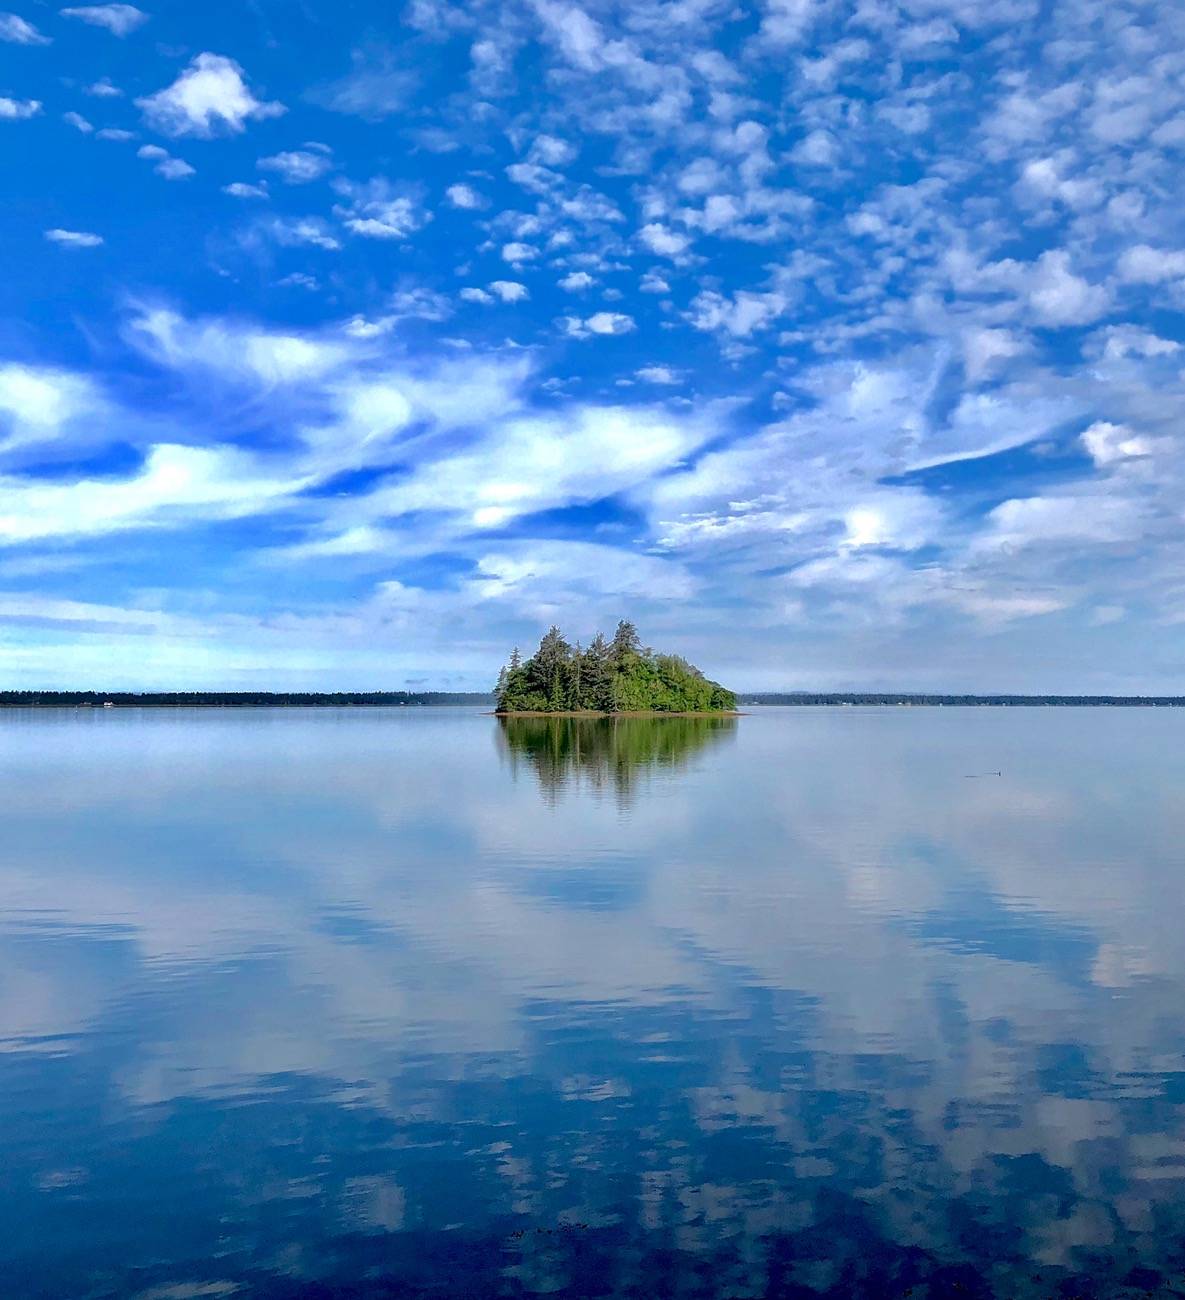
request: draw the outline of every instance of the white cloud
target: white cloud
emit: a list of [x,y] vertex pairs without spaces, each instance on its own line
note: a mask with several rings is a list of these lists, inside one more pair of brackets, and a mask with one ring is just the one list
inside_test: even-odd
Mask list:
[[265,504],[290,495],[306,485],[308,480],[273,478],[248,455],[233,449],[162,444],[151,448],[141,469],[129,479],[84,479],[65,484],[0,477],[0,542],[17,543],[52,537],[91,536],[192,517],[232,518],[259,512]]
[[582,292],[592,287],[596,282],[594,277],[583,271],[576,271],[568,274],[558,281],[558,286],[568,292]]
[[540,255],[537,248],[522,242],[513,241],[503,245],[501,251],[502,259],[515,266],[535,259]]
[[488,305],[494,302],[493,295],[485,290],[478,287],[464,287],[459,292],[459,296],[462,300],[483,305]]
[[195,174],[195,169],[185,161],[171,156],[168,151],[157,145],[143,145],[137,151],[137,158],[155,162],[154,172],[171,181],[184,179]]
[[963,358],[968,379],[975,383],[999,369],[1000,365],[1024,353],[1027,348],[1027,343],[1005,328],[974,327],[966,331],[962,338]]
[[1129,357],[1152,358],[1171,355],[1180,350],[1181,344],[1160,337],[1152,332],[1130,324],[1106,327],[1092,334],[1086,345],[1087,355],[1099,357],[1106,361],[1119,361]]
[[602,336],[614,336],[632,332],[637,326],[632,316],[621,313],[602,311],[594,314],[585,319],[574,317],[564,317],[560,322],[565,334],[577,338],[587,338],[593,335]]
[[242,133],[248,120],[276,117],[286,111],[281,104],[259,101],[246,84],[241,66],[232,59],[206,52],[196,56],[173,84],[153,95],[136,100],[150,126],[164,134],[175,137],[192,135],[202,138],[212,138],[218,135]]
[[230,196],[242,199],[261,198],[268,198],[269,194],[265,184],[256,184],[241,182],[232,182],[222,187],[224,192]]
[[18,100],[0,96],[0,120],[22,120],[31,118],[39,114],[43,108],[41,102],[36,100]]
[[448,200],[454,207],[465,210],[480,210],[486,206],[486,200],[469,185],[462,183],[455,183],[446,189],[446,196]]
[[384,48],[355,49],[352,53],[353,70],[338,80],[315,89],[309,97],[335,112],[358,116],[369,121],[380,121],[403,109],[416,85],[416,74],[400,61],[400,56]]
[[989,513],[989,530],[978,543],[983,548],[1014,550],[1034,545],[1083,541],[1098,544],[1122,541],[1134,536],[1138,525],[1132,503],[1126,499],[1081,493],[1072,495],[1018,498],[1005,501]]
[[513,303],[526,300],[529,296],[526,286],[518,282],[497,280],[490,283],[489,290],[504,303]]
[[122,97],[123,93],[119,88],[113,85],[109,78],[104,77],[87,87],[85,93],[91,96],[101,98],[111,98]]
[[1132,433],[1130,429],[1105,421],[1094,422],[1082,433],[1081,440],[1086,450],[1097,466],[1106,467],[1131,459],[1146,457],[1152,453],[1153,447],[1150,439]]
[[160,161],[154,169],[159,175],[169,180],[178,180],[187,178],[195,174],[195,169],[188,163],[178,158],[168,157]]
[[131,5],[123,3],[112,3],[99,5],[64,8],[60,12],[65,16],[75,18],[90,24],[104,27],[115,35],[121,37],[128,35],[148,20],[147,14]]
[[534,139],[528,154],[528,161],[550,167],[562,167],[574,161],[577,156],[577,149],[569,142],[547,134],[541,134]]
[[0,41],[26,45],[47,45],[51,43],[50,38],[44,35],[34,26],[19,16],[11,13],[0,13]]
[[0,449],[9,450],[14,446],[45,441],[59,436],[64,426],[86,414],[102,411],[104,404],[90,380],[83,376],[59,369],[3,363],[0,367],[0,414],[6,417],[7,430],[0,440]]
[[344,183],[337,188],[352,201],[349,206],[340,205],[333,211],[352,233],[368,238],[402,241],[421,228],[431,218],[409,195],[398,193],[390,183],[382,178],[376,178],[363,185]]
[[332,234],[328,225],[324,220],[315,217],[293,218],[277,218],[265,222],[261,227],[274,241],[284,246],[312,245],[332,252],[341,248],[340,241]]
[[135,133],[124,129],[116,128],[101,128],[96,133],[96,139],[101,139],[106,141],[125,142],[132,141],[135,137]]
[[91,248],[100,246],[104,242],[102,237],[94,233],[74,231],[59,228],[45,230],[44,235],[46,240],[65,246],[79,248]]
[[691,241],[687,235],[670,230],[659,222],[646,224],[639,232],[639,239],[654,253],[676,259],[685,252]]
[[1158,284],[1167,281],[1185,278],[1185,251],[1156,249],[1146,244],[1138,244],[1125,250],[1119,258],[1118,267],[1120,278],[1126,282],[1138,284]]
[[595,71],[601,67],[601,54],[604,44],[604,37],[600,25],[577,5],[546,0],[534,0],[534,8],[544,24],[545,28],[570,63],[585,71]]
[[693,299],[688,319],[696,329],[711,332],[723,332],[734,338],[746,338],[756,331],[766,328],[789,306],[789,299],[782,293],[777,291],[761,293],[740,290],[730,298],[712,289],[700,293]]
[[464,514],[478,528],[498,527],[516,517],[571,502],[595,500],[643,481],[658,470],[674,467],[709,435],[707,426],[696,421],[677,422],[664,413],[642,409],[579,407],[555,416],[532,415],[510,420],[493,429],[474,446],[419,466],[408,477],[377,491],[371,499],[353,502],[354,510],[362,509],[370,517],[426,510]]
[[306,150],[283,151],[275,155],[259,159],[257,165],[260,169],[277,173],[289,184],[299,184],[312,182],[325,175],[333,165],[331,160],[324,151]]
[[62,115],[62,120],[84,134],[91,134],[94,130],[93,125],[81,115],[76,112],[68,111]]
[[644,382],[659,385],[668,386],[679,385],[682,381],[681,374],[669,367],[662,365],[653,365],[638,369],[635,373],[636,378]]
[[1089,324],[1107,311],[1110,297],[1104,287],[1092,284],[1071,272],[1069,254],[1062,249],[1043,253],[1035,265],[1028,294],[1028,301],[1040,322],[1053,327]]
[[813,25],[822,7],[819,0],[768,0],[761,22],[760,32],[763,39],[770,44],[780,46],[798,43]]
[[837,140],[829,131],[820,128],[812,131],[795,146],[790,155],[793,161],[815,166],[828,167],[834,166],[838,158],[839,148]]
[[352,356],[347,344],[300,334],[237,326],[216,318],[193,321],[165,308],[146,308],[131,320],[127,331],[131,342],[162,365],[181,371],[195,370],[218,376],[228,382],[248,381],[270,387],[316,383],[338,369]]
[[639,286],[641,292],[657,294],[665,294],[671,291],[670,283],[654,270],[649,270],[642,276]]

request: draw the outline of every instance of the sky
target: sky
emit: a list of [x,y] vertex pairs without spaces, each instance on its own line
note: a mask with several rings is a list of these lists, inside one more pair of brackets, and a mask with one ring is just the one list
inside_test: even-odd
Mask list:
[[1171,0],[584,1],[292,0],[65,6],[25,0],[0,16],[0,241],[0,688],[487,689],[513,643],[529,649],[552,621],[582,640],[628,616],[651,645],[680,653],[736,689],[851,689],[1182,693],[1185,689],[1185,184],[1185,4]]

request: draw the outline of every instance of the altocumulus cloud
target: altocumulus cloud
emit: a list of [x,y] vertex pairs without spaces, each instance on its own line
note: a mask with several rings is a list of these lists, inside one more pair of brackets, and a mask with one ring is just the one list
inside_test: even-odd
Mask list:
[[[742,36],[730,10],[641,0],[622,9],[567,0],[338,6],[309,0],[269,34],[247,8],[228,10],[214,40],[195,14],[154,15],[122,2],[3,14],[7,291],[13,314],[0,355],[0,675],[20,679],[174,685],[271,679],[301,685],[485,684],[504,647],[560,616],[579,629],[630,611],[648,632],[741,686],[1170,690],[1185,669],[1181,307],[1185,304],[1185,109],[1174,7],[1117,8],[1100,0],[825,4],[756,0]],[[99,209],[85,181],[98,170],[112,182]],[[31,147],[57,178],[50,198]]]

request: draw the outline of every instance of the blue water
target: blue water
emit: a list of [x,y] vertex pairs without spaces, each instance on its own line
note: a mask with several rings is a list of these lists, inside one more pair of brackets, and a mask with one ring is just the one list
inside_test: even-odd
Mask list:
[[559,1297],[1170,1296],[1185,1291],[1185,710],[763,708],[737,720],[511,724],[466,710],[0,713],[0,1293],[7,1297]]

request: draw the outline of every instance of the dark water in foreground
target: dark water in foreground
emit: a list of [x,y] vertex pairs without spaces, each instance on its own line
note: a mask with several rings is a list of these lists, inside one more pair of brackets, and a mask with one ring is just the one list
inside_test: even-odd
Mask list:
[[568,1296],[1171,1296],[1185,1291],[1185,710],[764,710],[738,721],[520,722],[442,711],[18,714],[0,716],[0,1292],[7,1297]]

